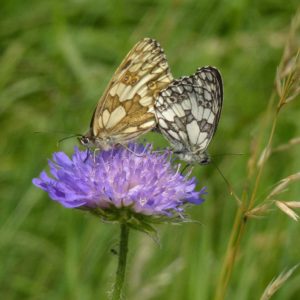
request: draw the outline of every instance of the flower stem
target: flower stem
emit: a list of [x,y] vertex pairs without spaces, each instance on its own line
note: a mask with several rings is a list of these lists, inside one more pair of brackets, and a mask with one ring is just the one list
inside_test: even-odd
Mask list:
[[127,257],[128,249],[129,227],[125,224],[121,224],[120,241],[119,251],[118,256],[118,268],[117,268],[115,284],[113,294],[112,300],[120,300],[122,296],[122,292],[124,283],[126,266]]

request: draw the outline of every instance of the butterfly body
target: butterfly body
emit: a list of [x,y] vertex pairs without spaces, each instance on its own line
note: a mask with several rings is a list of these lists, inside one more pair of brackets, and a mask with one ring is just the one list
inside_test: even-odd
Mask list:
[[160,46],[158,42],[153,39],[145,38],[136,44],[133,48],[127,55],[115,73],[102,97],[101,97],[95,110],[90,125],[90,130],[79,139],[81,144],[87,147],[91,147],[104,150],[109,149],[115,145],[120,144],[125,144],[137,138],[141,135],[153,129],[157,124],[154,108],[154,102],[161,90],[168,86],[173,79],[163,50]]
[[181,159],[191,164],[195,163],[204,164],[209,163],[210,158],[207,152],[207,148],[212,138],[216,131],[221,112],[223,100],[223,92],[222,79],[218,70],[213,67],[204,67],[198,69],[195,74],[187,77],[183,77],[173,81],[168,87],[161,91],[155,103],[155,108],[159,130],[171,144],[174,153]]
[[208,153],[206,151],[197,153],[197,152],[194,153],[190,151],[182,150],[181,151],[177,150],[174,149],[173,153],[177,154],[177,155],[181,161],[182,160],[188,163],[189,164],[195,164],[197,163],[203,165],[210,163],[210,157]]

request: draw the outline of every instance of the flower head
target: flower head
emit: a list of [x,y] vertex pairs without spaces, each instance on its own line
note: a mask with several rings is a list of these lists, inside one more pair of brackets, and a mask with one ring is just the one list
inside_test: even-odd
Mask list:
[[128,149],[120,146],[110,150],[93,153],[86,151],[81,151],[76,147],[73,155],[70,159],[64,152],[53,153],[53,159],[48,161],[52,178],[43,170],[39,178],[33,179],[33,183],[38,187],[46,191],[52,199],[69,208],[79,208],[92,211],[105,219],[114,221],[126,218],[127,223],[129,219],[143,217],[175,217],[182,214],[185,203],[199,204],[204,201],[201,197],[205,192],[205,188],[198,192],[194,190],[196,186],[195,178],[190,179],[180,174],[178,165],[176,172],[172,166],[168,152],[162,154],[151,152],[151,146],[131,144]]

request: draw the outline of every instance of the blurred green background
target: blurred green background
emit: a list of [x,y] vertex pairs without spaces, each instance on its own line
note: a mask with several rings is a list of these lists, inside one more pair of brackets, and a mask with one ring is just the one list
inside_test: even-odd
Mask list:
[[[112,287],[117,258],[110,251],[118,246],[118,226],[100,223],[97,219],[81,212],[66,209],[50,200],[47,195],[32,185],[31,180],[44,169],[52,153],[61,149],[70,153],[77,140],[69,140],[57,147],[57,141],[68,134],[83,133],[87,130],[94,107],[115,69],[132,46],[143,37],[157,38],[165,50],[174,77],[191,74],[200,66],[213,65],[219,68],[223,74],[225,92],[224,107],[218,131],[209,151],[238,194],[242,190],[251,141],[259,130],[258,121],[266,107],[273,88],[276,68],[280,60],[291,20],[299,5],[298,0],[262,0],[184,1],[176,0],[148,1],[70,0],[66,1],[2,0],[0,12],[0,90],[1,158],[0,180],[1,190],[0,229],[0,299],[106,299]],[[193,174],[199,178],[199,186],[208,186],[207,202],[189,211],[192,218],[200,221],[201,225],[195,223],[178,226],[160,226],[161,246],[157,245],[148,237],[138,232],[131,233],[129,267],[127,274],[127,294],[129,300],[188,299],[213,299],[237,205],[229,195],[226,185],[214,166],[196,167]],[[299,225],[275,209],[268,217],[249,222],[228,290],[227,299],[258,299],[272,278],[300,261]],[[276,181],[298,171],[300,166],[299,147],[295,146],[288,152],[274,155],[268,164],[259,196],[263,197]],[[300,134],[299,101],[294,101],[281,115],[274,143],[279,145]],[[273,299],[300,299],[300,275],[298,270]],[[299,184],[293,186],[283,199],[299,200]],[[160,147],[168,144],[154,133],[145,137]],[[221,155],[225,153],[244,153],[244,155]]]

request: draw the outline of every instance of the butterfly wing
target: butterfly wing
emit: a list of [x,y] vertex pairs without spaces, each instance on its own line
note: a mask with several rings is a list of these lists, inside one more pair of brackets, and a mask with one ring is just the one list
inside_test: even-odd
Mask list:
[[155,103],[155,109],[158,122],[158,126],[160,130],[176,151],[195,153],[203,153],[206,149],[216,131],[220,117],[223,101],[223,88],[221,75],[216,68],[208,66],[198,69],[194,75],[187,77],[183,77],[174,81],[165,89],[161,91]]
[[102,139],[109,138],[112,143],[126,143],[144,133],[150,130],[156,126],[156,120],[154,110],[154,100],[158,95],[159,91],[165,88],[173,79],[163,50],[160,46],[158,42],[153,39],[145,38],[136,44],[133,48],[127,55],[116,71],[103,95],[99,101],[94,113],[91,123],[91,131],[93,136]]

